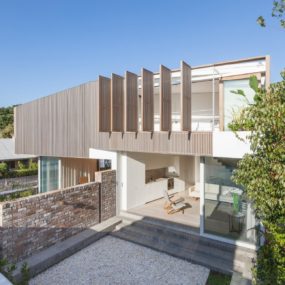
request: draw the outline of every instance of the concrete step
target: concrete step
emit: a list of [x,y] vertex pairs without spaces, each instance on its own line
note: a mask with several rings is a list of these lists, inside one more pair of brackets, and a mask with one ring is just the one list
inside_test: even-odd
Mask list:
[[232,276],[231,282],[230,285],[252,285],[252,284],[251,280],[248,279],[243,277],[240,273],[236,272],[234,272]]
[[180,247],[193,252],[194,253],[199,253],[197,252],[203,253],[207,252],[209,254],[214,257],[221,257],[229,262],[235,260],[237,264],[242,265],[244,264],[244,253],[237,256],[235,251],[233,250],[224,249],[220,247],[215,246],[216,242],[210,243],[205,243],[201,238],[196,236],[192,237],[191,235],[183,235],[173,231],[164,230],[152,225],[148,225],[147,223],[136,222],[130,226],[126,226],[121,229],[126,230],[134,231],[138,233],[142,233],[146,236],[154,236],[161,241],[161,240],[169,242],[173,244],[178,244]]
[[250,258],[255,258],[256,254],[255,251],[247,248],[238,247],[234,245],[230,244],[203,237],[201,237],[198,231],[194,231],[187,226],[167,221],[164,221],[151,218],[145,217],[135,214],[124,212],[122,212],[120,216],[123,222],[120,226],[125,225],[130,225],[139,226],[148,230],[166,234],[169,238],[169,236],[180,239],[183,238],[188,242],[191,241],[195,243],[199,242],[200,245],[210,246],[211,248],[220,249],[224,252],[229,252],[233,253],[237,256],[243,257],[246,255]]
[[[145,235],[142,233],[136,232],[129,229],[128,230],[124,230],[111,232],[111,235],[129,241],[163,252],[176,257],[207,267],[213,270],[221,272],[225,274],[232,274],[233,270],[232,266],[228,261],[221,258],[217,259],[212,257],[206,253],[196,252],[186,249],[175,243],[168,242],[164,240],[160,240],[158,237]],[[242,270],[242,268],[238,268],[236,269]]]
[[135,214],[123,212],[121,214],[122,222],[112,234],[118,237],[158,250],[162,251],[177,257],[186,259],[193,262],[206,266],[212,269],[223,273],[230,274],[235,271],[245,274],[248,279],[250,276],[251,259],[255,257],[255,251],[200,236],[198,232],[193,230],[186,226],[142,216]]

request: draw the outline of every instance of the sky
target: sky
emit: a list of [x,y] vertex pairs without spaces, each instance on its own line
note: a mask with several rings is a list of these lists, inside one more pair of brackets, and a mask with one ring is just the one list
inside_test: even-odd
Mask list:
[[[126,70],[137,73],[144,67],[155,72],[159,70],[159,65],[162,64],[170,68],[178,68],[181,59],[193,66],[262,55],[271,55],[271,82],[280,80],[280,72],[285,66],[285,30],[280,27],[275,19],[270,18],[272,4],[272,0],[206,0],[202,1],[186,0],[77,0],[50,0],[46,1],[32,0],[0,0],[0,106],[5,106],[24,103],[91,80],[96,80],[99,75],[109,76],[114,73],[123,75]],[[268,21],[268,25],[265,29],[258,26],[256,20],[262,14]]]

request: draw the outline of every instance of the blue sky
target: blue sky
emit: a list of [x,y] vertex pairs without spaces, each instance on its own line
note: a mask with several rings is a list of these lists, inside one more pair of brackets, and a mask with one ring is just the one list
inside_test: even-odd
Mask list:
[[[270,54],[271,60],[272,82],[280,79],[279,73],[285,66],[285,32],[270,16],[272,0],[206,0],[202,1],[184,0],[145,0],[141,1],[131,0],[96,1],[80,0],[50,0],[46,1],[32,0],[0,0],[0,106],[23,103],[97,78],[99,74],[109,76],[112,72],[122,74],[127,70],[138,73],[142,66],[157,72],[160,63],[172,68],[179,68],[179,60],[185,60],[193,66],[227,60]],[[256,19],[260,14],[268,18],[269,25],[265,30],[256,25]]]

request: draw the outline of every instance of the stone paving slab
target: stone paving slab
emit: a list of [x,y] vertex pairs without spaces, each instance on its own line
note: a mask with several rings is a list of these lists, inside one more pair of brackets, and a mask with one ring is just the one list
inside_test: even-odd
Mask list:
[[164,285],[169,284],[205,285],[209,274],[209,269],[156,251],[139,245],[110,236],[106,236],[98,241],[40,274],[31,280],[30,285],[47,285],[51,284],[72,285],[90,284],[99,285],[105,285],[109,284],[124,285],[133,284],[137,285],[150,284]]

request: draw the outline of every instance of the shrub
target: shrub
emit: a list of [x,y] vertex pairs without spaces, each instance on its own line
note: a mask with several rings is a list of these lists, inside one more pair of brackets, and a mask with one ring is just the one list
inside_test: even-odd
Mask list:
[[38,168],[38,163],[36,162],[30,161],[29,168],[31,170],[37,170]]
[[15,282],[14,278],[13,277],[13,273],[16,269],[17,268],[15,264],[11,263],[10,264],[6,258],[3,259],[0,259],[0,272],[15,285],[27,285],[29,284],[30,276],[30,271],[27,263],[25,262],[22,264],[21,269],[21,277],[19,282]]
[[8,167],[6,163],[5,162],[1,162],[0,165],[0,177],[5,177],[5,175],[6,175],[8,171]]
[[238,166],[233,176],[234,182],[243,186],[248,199],[252,201],[256,216],[262,223],[265,229],[260,232],[266,242],[261,245],[258,251],[257,258],[253,271],[254,275],[254,282],[257,284],[285,284],[285,135],[285,73],[282,74],[283,81],[271,85],[268,91],[258,88],[258,83],[256,78],[251,78],[250,83],[252,88],[256,93],[254,97],[254,103],[243,109],[239,117],[234,120],[229,126],[233,131],[244,130],[250,131],[249,139],[251,146],[251,153],[247,154],[239,161]]
[[23,170],[28,168],[22,161],[18,161],[17,166],[18,164],[18,170]]
[[37,175],[38,173],[37,169],[17,169],[15,170],[10,170],[5,176],[6,178],[10,177],[9,178],[19,177],[28,176]]

